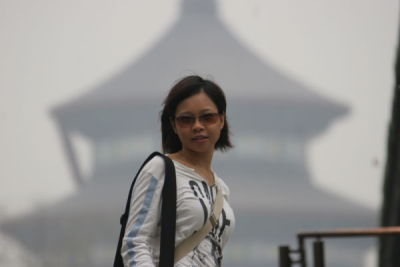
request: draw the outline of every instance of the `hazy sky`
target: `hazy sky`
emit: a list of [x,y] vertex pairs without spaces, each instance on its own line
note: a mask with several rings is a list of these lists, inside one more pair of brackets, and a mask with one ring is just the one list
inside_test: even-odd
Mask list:
[[[65,196],[75,189],[68,170],[54,122],[49,114],[49,109],[75,96],[108,78],[144,53],[171,25],[177,18],[180,0],[117,1],[103,0],[70,1],[54,0],[25,1],[21,0],[1,0],[0,5],[0,115],[2,124],[0,134],[0,217],[14,215]],[[295,1],[283,0],[220,0],[220,17],[244,45],[268,62],[326,96],[351,107],[351,114],[334,124],[313,143],[308,154],[313,181],[316,185],[371,207],[379,207],[382,177],[385,161],[386,138],[393,87],[393,67],[396,46],[399,4],[397,0],[370,1],[362,0],[332,1],[310,0]]]

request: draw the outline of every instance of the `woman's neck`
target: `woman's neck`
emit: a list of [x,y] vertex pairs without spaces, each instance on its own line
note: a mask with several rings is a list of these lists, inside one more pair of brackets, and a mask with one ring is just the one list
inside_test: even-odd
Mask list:
[[211,165],[213,156],[213,152],[202,153],[198,153],[183,149],[183,150],[177,152],[177,153],[173,154],[175,158],[191,166],[196,169],[211,170]]
[[211,169],[211,165],[213,153],[195,153],[186,150],[182,150],[178,152],[170,155],[171,158],[178,161],[187,166],[191,168],[207,182],[211,186],[215,184],[215,179],[213,171]]

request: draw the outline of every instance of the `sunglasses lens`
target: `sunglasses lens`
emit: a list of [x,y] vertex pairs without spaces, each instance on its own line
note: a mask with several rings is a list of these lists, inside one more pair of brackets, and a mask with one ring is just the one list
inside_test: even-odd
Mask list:
[[200,117],[199,119],[202,124],[205,125],[210,125],[216,123],[218,119],[218,114],[216,113],[208,113],[210,114],[205,114],[201,116]]
[[[201,124],[207,126],[207,125],[211,125],[217,123],[219,115],[218,113],[206,113],[208,114],[204,114],[198,117]],[[176,122],[177,123],[179,127],[186,128],[191,126],[195,123],[196,119],[196,117],[190,116],[179,116],[175,118]]]
[[180,127],[188,127],[192,125],[194,123],[195,119],[194,117],[188,116],[180,116],[176,118],[176,121]]

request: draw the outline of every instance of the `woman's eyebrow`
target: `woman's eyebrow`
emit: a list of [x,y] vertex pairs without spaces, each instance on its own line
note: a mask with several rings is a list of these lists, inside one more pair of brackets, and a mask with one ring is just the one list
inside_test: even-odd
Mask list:
[[185,112],[181,112],[176,115],[194,115],[192,112],[188,111],[183,111]]
[[[190,111],[184,111],[177,114],[178,115],[194,115],[194,113]],[[199,114],[203,114],[209,112],[213,111],[212,110],[211,108],[205,108],[207,109],[200,110]]]

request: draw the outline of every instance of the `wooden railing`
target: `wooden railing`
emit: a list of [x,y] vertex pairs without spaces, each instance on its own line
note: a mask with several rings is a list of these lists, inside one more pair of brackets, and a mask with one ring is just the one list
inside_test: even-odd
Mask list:
[[288,247],[290,246],[279,246],[279,267],[291,267],[295,265],[298,265],[302,267],[307,267],[306,252],[306,239],[314,239],[313,246],[313,250],[312,254],[314,267],[325,267],[325,256],[323,238],[338,238],[361,237],[375,237],[389,235],[400,235],[400,227],[381,227],[383,228],[361,229],[343,229],[323,231],[317,231],[301,232],[297,234],[298,248],[293,250]]

